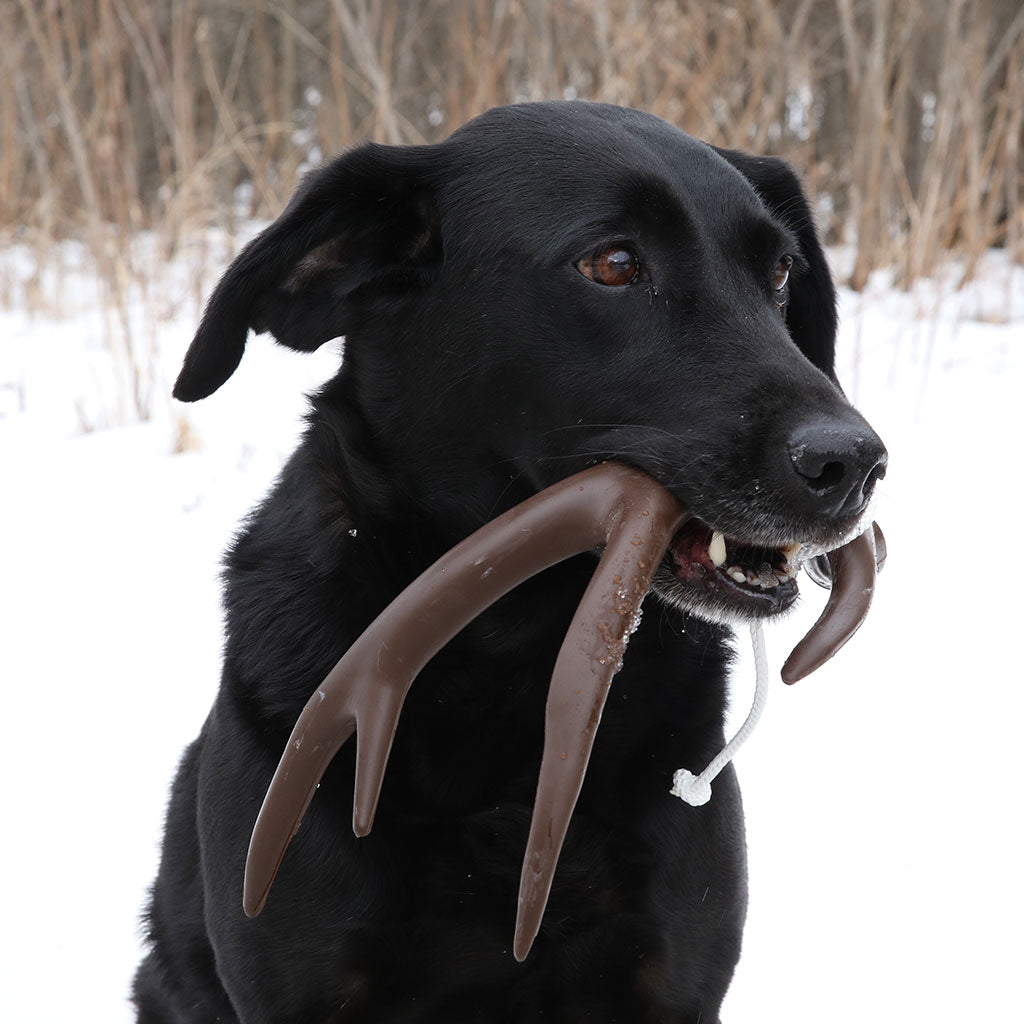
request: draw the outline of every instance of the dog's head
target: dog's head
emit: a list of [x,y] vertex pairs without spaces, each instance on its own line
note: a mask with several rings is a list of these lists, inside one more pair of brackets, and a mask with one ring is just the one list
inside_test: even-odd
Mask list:
[[350,477],[375,480],[375,498],[351,494],[356,516],[417,517],[435,523],[445,536],[463,535],[517,500],[593,463],[613,459],[644,469],[678,495],[699,517],[675,540],[658,584],[660,592],[712,617],[773,614],[793,603],[797,543],[819,551],[836,545],[857,527],[887,458],[880,440],[845,399],[834,378],[835,294],[805,195],[783,161],[716,149],[645,113],[598,104],[546,103],[499,108],[475,119],[438,146],[360,146],[308,176],[283,214],[239,255],[215,289],[174,391],[186,402],[208,396],[228,379],[241,358],[249,329],[269,332],[283,345],[308,351],[339,335],[346,338],[342,371],[316,401],[338,412]]

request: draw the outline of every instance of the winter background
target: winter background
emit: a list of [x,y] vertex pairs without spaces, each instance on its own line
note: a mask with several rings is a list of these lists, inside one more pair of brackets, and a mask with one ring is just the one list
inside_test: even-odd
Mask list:
[[[791,689],[778,682],[778,667],[823,605],[824,593],[805,580],[800,610],[766,632],[775,681],[762,724],[738,758],[748,817],[751,899],[744,951],[722,1019],[733,1022],[1020,1021],[1024,842],[1021,837],[1022,602],[1016,524],[1023,500],[1020,409],[1024,396],[1024,271],[992,252],[972,285],[956,290],[957,269],[900,292],[879,272],[862,293],[841,292],[840,379],[890,448],[890,470],[880,489],[877,517],[888,537],[889,559],[867,624],[834,661]],[[17,305],[0,314],[0,625],[5,683],[0,804],[3,810],[0,1020],[8,1024],[73,1020],[114,1024],[132,1019],[126,995],[140,952],[139,914],[157,862],[164,806],[177,759],[202,722],[217,687],[221,638],[217,582],[220,555],[240,518],[260,498],[298,435],[305,393],[334,371],[341,351],[336,343],[306,357],[254,339],[236,375],[211,400],[186,410],[159,396],[149,423],[109,427],[119,388],[106,336],[101,283],[70,244],[60,274],[37,283],[61,295],[61,319]],[[188,284],[187,256],[169,265],[153,257],[150,289],[130,305],[155,358],[157,395],[165,395],[199,316],[199,291]],[[745,715],[753,689],[751,658],[743,657],[734,678],[735,718]],[[31,274],[31,256],[15,247],[3,253],[0,271],[10,283]]]

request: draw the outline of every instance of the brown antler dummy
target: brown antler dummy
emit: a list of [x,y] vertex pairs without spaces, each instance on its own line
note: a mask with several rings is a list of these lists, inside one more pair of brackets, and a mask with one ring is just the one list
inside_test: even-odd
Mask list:
[[[543,751],[533,816],[522,871],[514,947],[516,959],[524,960],[540,927],[560,850],[580,791],[607,693],[653,576],[671,540],[690,513],[656,481],[633,469],[609,463],[585,471],[549,488],[490,522],[452,549],[404,590],[353,644],[308,701],[295,726],[269,788],[251,838],[245,872],[243,906],[249,917],[260,913],[286,849],[329,763],[354,731],[357,744],[353,829],[359,837],[370,832],[394,734],[406,694],[424,664],[479,613],[524,580],[573,555],[603,546],[604,551],[562,645],[550,684]],[[834,591],[824,614],[799,647],[809,651],[798,664],[793,682],[828,658],[858,627],[867,605],[844,599],[853,566],[858,590],[868,569],[863,548],[853,541],[849,558],[833,561]],[[875,564],[873,547],[869,557],[871,574]]]
[[341,745],[356,731],[357,749],[353,826],[357,836],[370,832],[392,740],[405,696],[422,666],[475,616],[522,581],[571,556],[604,545],[605,550],[562,646],[550,688],[545,742],[517,921],[516,956],[524,958],[538,929],[560,848],[582,781],[606,695],[652,575],[673,536],[688,516],[680,503],[650,477],[620,465],[605,464],[565,480],[507,512],[456,546],[401,593],[356,641],[312,696],[298,719],[262,807],[250,844],[244,884],[244,908],[251,917],[260,911],[284,853],[327,766]]

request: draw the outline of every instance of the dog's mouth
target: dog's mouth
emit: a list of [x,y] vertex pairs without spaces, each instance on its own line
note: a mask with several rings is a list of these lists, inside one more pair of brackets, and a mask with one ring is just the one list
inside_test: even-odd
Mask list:
[[694,517],[673,538],[664,559],[660,582],[667,583],[666,576],[671,575],[671,596],[682,603],[706,606],[711,603],[720,611],[730,611],[748,617],[762,617],[779,613],[791,607],[798,595],[796,577],[801,565],[801,543],[795,542],[779,547],[769,547],[727,536]]

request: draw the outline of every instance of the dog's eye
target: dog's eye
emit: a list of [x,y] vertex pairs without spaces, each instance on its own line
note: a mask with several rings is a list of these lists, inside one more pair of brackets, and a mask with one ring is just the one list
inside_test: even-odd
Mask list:
[[773,287],[777,293],[782,291],[785,287],[788,281],[793,262],[793,258],[788,255],[784,255],[778,262],[774,271]]
[[581,260],[576,265],[580,272],[588,279],[602,285],[615,287],[627,285],[635,279],[639,272],[639,261],[632,251],[620,245],[613,245]]

